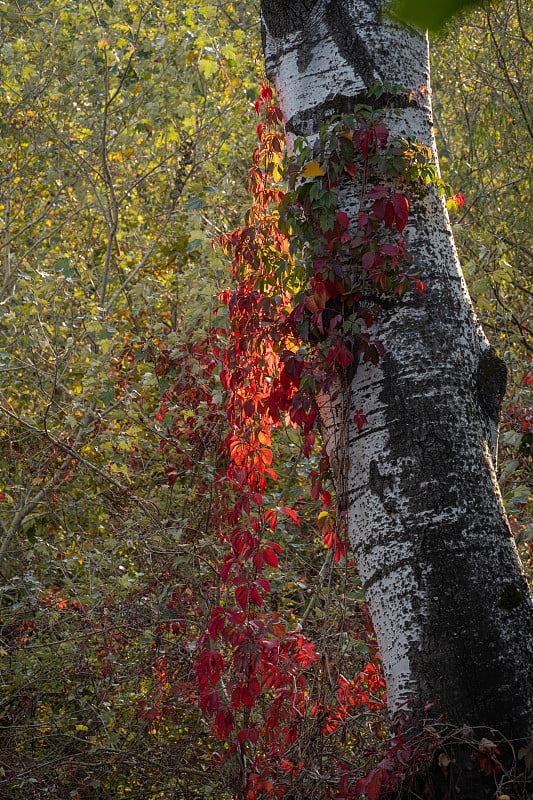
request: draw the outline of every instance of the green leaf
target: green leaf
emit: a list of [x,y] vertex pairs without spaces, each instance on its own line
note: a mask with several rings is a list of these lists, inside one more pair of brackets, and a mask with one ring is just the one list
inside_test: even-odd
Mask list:
[[207,80],[212,76],[218,73],[219,67],[218,63],[211,59],[201,58],[198,62],[198,66],[201,73]]
[[184,200],[183,206],[185,210],[198,209],[202,209],[207,205],[205,199],[198,197],[191,197]]
[[431,3],[426,0],[397,0],[390,8],[389,12],[392,17],[402,22],[414,25],[423,30],[438,31],[456,14],[468,8],[482,4],[482,0],[437,0]]

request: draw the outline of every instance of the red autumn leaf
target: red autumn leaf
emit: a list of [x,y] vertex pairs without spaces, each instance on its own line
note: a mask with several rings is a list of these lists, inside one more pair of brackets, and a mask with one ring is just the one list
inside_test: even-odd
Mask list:
[[256,587],[255,586],[251,588],[250,593],[250,601],[254,603],[255,605],[260,606],[262,605],[263,601],[263,599],[259,593]]
[[375,200],[386,198],[388,195],[388,191],[386,187],[381,185],[377,185],[368,191],[367,195],[370,199]]
[[259,116],[261,112],[260,108],[261,104],[261,102],[259,99],[254,102],[254,107],[257,114]]
[[[216,724],[218,729],[221,734],[226,735],[234,728],[234,723],[233,714],[228,710],[219,710],[216,715]],[[213,755],[219,755],[218,753]]]
[[336,355],[336,362],[340,364],[344,368],[346,368],[353,363],[354,359],[353,355],[348,349],[344,347],[340,347]]
[[282,511],[288,516],[298,525],[299,525],[299,520],[297,515],[294,510],[291,509],[286,507],[282,507],[281,510]]
[[227,581],[230,571],[235,562],[235,560],[231,557],[226,557],[227,559],[220,569],[220,575],[223,582]]
[[381,790],[381,770],[377,769],[371,771],[368,776],[357,781],[355,788],[356,794],[366,794],[368,799],[369,800],[377,800]]
[[367,422],[367,418],[364,414],[362,409],[358,409],[355,413],[353,420],[356,424],[359,432],[364,426]]
[[262,570],[262,567],[265,560],[263,551],[262,550],[258,550],[254,555],[252,560],[254,565],[259,572],[263,571]]
[[395,221],[395,215],[393,206],[390,200],[387,200],[385,205],[383,221],[390,230]]
[[378,266],[381,264],[381,260],[378,255],[374,251],[369,251],[364,253],[362,257],[362,265],[365,270],[371,270],[374,266]]
[[[270,521],[270,525],[273,530],[274,530],[277,518],[277,514],[278,512],[271,510],[273,509],[267,509],[264,516],[266,522]],[[274,524],[272,524],[272,519],[274,516]]]
[[397,257],[399,254],[399,249],[396,244],[387,243],[380,246],[379,250],[381,254],[386,256]]
[[341,557],[346,557],[346,550],[344,545],[337,535],[335,538],[335,561],[338,563]]
[[272,673],[268,673],[264,675],[262,679],[263,683],[263,688],[267,691],[271,688],[274,683],[275,679],[275,675],[272,674]]
[[260,83],[261,87],[260,94],[262,99],[265,103],[273,98],[273,94],[272,89],[268,86],[267,86],[262,82]]
[[407,224],[408,218],[408,212],[409,204],[407,199],[402,194],[396,193],[391,194],[391,200],[394,211],[396,226],[397,230],[401,233]]
[[285,738],[285,744],[288,746],[293,743],[297,739],[298,735],[298,728],[294,725],[284,730],[289,730]]
[[353,177],[357,174],[357,168],[355,164],[344,165],[344,169],[346,173]]
[[405,279],[400,283],[394,286],[394,293],[401,297],[402,296],[408,291],[409,287],[409,281],[407,278],[403,278]]
[[349,219],[346,213],[342,212],[343,211],[339,211],[337,212],[336,213],[336,218],[340,226],[345,229],[348,228],[349,224]]
[[219,698],[217,692],[213,692],[201,696],[200,701],[200,705],[203,712],[209,714],[213,714],[218,710],[219,706]]
[[386,198],[380,198],[375,200],[372,208],[373,214],[379,221],[383,221],[384,217],[385,217],[386,207],[389,202]]
[[374,126],[374,130],[377,138],[380,144],[385,145],[388,139],[389,132],[386,126],[380,123]]
[[325,546],[329,549],[333,547],[335,540],[335,535],[333,531],[328,530],[324,533],[323,538],[323,542]]
[[[178,472],[175,467],[167,467],[165,470],[168,480],[169,488],[172,488],[176,480],[179,473]],[[0,495],[0,499],[4,497],[3,495]]]
[[360,212],[358,216],[358,224],[360,229],[363,229],[369,225],[369,218],[368,214],[364,212]]
[[237,737],[238,742],[242,745],[248,738],[248,729],[242,729],[242,730],[238,732]]
[[270,527],[272,531],[275,531],[278,515],[277,511],[271,515],[269,522],[270,526]]
[[212,639],[216,639],[219,633],[224,630],[225,620],[225,613],[222,608],[218,607],[213,610],[208,626],[209,633]]
[[341,314],[337,314],[339,315],[336,315],[330,320],[329,329],[330,332],[334,332],[337,327],[340,327],[343,322],[343,318]]
[[453,196],[453,200],[454,200],[458,207],[463,207],[465,202],[465,197],[463,194],[459,193]]
[[264,560],[269,566],[276,567],[278,566],[278,559],[276,554],[273,550],[266,549],[262,552],[264,552]]
[[372,313],[368,308],[364,307],[359,307],[359,315],[364,321],[367,327],[370,327],[373,323],[374,319]]
[[316,436],[314,431],[310,430],[305,436],[304,447],[303,453],[305,458],[309,458],[313,445],[314,445]]
[[261,448],[259,451],[259,456],[262,462],[262,466],[269,466],[272,462],[272,458],[273,458],[271,450],[267,448]]
[[235,596],[236,600],[243,610],[246,610],[247,605],[248,601],[249,589],[247,585],[240,585],[235,590]]
[[270,593],[271,593],[271,588],[270,584],[268,580],[264,578],[260,578],[256,580],[256,584],[260,586],[265,592]]

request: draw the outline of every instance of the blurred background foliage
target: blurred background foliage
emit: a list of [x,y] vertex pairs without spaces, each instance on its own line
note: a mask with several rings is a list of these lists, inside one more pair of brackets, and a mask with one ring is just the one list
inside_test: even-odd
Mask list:
[[499,453],[502,492],[518,543],[527,548],[533,539],[533,529],[531,525],[533,448],[532,423],[533,380],[533,110],[533,10],[530,3],[515,1],[490,3],[466,16],[455,19],[431,43],[435,121],[442,176],[465,195],[466,201],[453,226],[457,247],[470,292],[486,333],[508,366],[508,388],[502,420]]
[[[219,746],[195,706],[193,665],[195,646],[217,597],[225,515],[226,423],[220,373],[225,320],[216,295],[228,284],[228,265],[211,240],[239,225],[247,207],[246,176],[255,139],[253,108],[262,74],[257,2],[192,0],[150,2],[143,0],[1,0],[0,5],[0,415],[0,684],[0,798],[81,798],[229,798],[235,795],[230,761],[217,761]],[[443,177],[467,198],[454,226],[466,277],[488,334],[511,370],[500,450],[503,491],[523,557],[530,556],[533,423],[531,365],[532,253],[533,13],[528,3],[505,1],[455,21],[433,42],[433,98]],[[274,447],[278,482],[271,501],[299,510],[301,528],[288,517],[279,531],[283,552],[278,568],[271,568],[272,604],[289,625],[300,623],[321,652],[335,657],[335,669],[349,675],[374,655],[351,562],[335,562],[323,546],[307,475],[320,456],[319,448],[305,464],[298,436],[289,428],[278,432]],[[342,726],[315,757],[326,764],[347,745]],[[349,747],[369,724],[377,738],[385,721],[358,716],[351,720]],[[325,702],[336,683],[317,668],[310,683]],[[315,797],[329,797],[328,783],[309,779]],[[308,725],[307,740],[322,738]]]

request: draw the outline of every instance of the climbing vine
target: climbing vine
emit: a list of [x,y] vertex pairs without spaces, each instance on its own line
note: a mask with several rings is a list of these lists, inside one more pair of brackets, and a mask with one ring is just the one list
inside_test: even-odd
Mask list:
[[[220,759],[232,759],[232,773],[247,800],[281,795],[302,767],[301,732],[313,720],[325,736],[333,736],[360,707],[379,718],[386,703],[385,684],[370,622],[357,633],[368,645],[371,662],[351,680],[338,673],[333,681],[328,657],[305,637],[299,624],[293,629],[264,601],[271,592],[268,572],[277,567],[282,551],[275,537],[280,517],[299,525],[298,511],[285,504],[282,490],[273,505],[271,487],[278,480],[273,462],[273,438],[275,430],[285,425],[300,431],[304,458],[320,453],[309,478],[313,499],[322,501],[317,524],[335,562],[347,557],[342,459],[347,459],[345,443],[339,450],[340,469],[336,469],[316,439],[319,417],[317,397],[324,393],[340,399],[342,430],[348,434],[348,384],[358,362],[379,362],[384,346],[371,335],[382,301],[398,301],[410,290],[425,292],[425,283],[413,267],[403,234],[410,216],[406,194],[393,189],[413,181],[435,182],[451,204],[461,202],[439,179],[426,146],[391,137],[382,117],[366,105],[325,123],[314,142],[297,138],[292,155],[286,156],[279,109],[273,103],[272,89],[262,83],[260,100],[256,101],[258,143],[247,179],[252,202],[242,227],[219,238],[231,262],[235,289],[222,291],[219,298],[228,310],[230,326],[221,379],[227,397],[229,484],[233,501],[219,536],[227,549],[220,570],[220,595],[204,634],[199,641],[196,677],[199,704],[226,748]],[[339,799],[364,790],[372,800],[383,786],[393,786],[391,774],[405,756],[402,732],[397,735],[385,766],[361,769],[357,788],[352,767],[337,766],[342,779],[332,778]],[[327,672],[334,689],[333,699],[317,695],[309,676]],[[357,210],[351,217],[339,208],[339,192],[357,192]],[[367,423],[363,408],[353,418],[359,430]],[[372,765],[380,758],[375,747],[368,754]],[[336,500],[332,499],[332,471],[336,474]]]

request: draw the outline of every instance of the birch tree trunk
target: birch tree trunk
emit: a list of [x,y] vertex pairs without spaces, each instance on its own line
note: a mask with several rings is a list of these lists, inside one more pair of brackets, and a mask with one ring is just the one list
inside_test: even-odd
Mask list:
[[[349,535],[376,631],[385,671],[391,717],[402,711],[419,720],[443,713],[448,723],[494,729],[507,739],[524,740],[533,731],[533,606],[501,501],[491,455],[507,371],[488,343],[476,319],[460,268],[444,203],[434,188],[417,186],[409,191],[410,221],[404,233],[416,269],[422,270],[428,288],[425,296],[412,291],[382,308],[372,336],[384,344],[385,355],[377,365],[359,365],[350,387],[351,414],[362,408],[368,421],[360,433],[354,424],[350,430],[347,474],[337,474],[337,483],[346,479]],[[412,91],[412,100],[385,94],[379,102],[395,108],[384,112],[390,133],[427,144],[436,158],[429,87],[429,58],[426,38],[380,16],[380,0],[262,0],[263,40],[267,75],[275,84],[289,142],[298,134],[313,136],[329,113],[353,110],[355,103],[377,104],[367,93],[374,83],[400,84]],[[321,403],[327,448],[334,463],[339,440],[339,422],[334,403]],[[351,190],[347,187],[339,193],[344,212],[354,215],[357,191]]]

